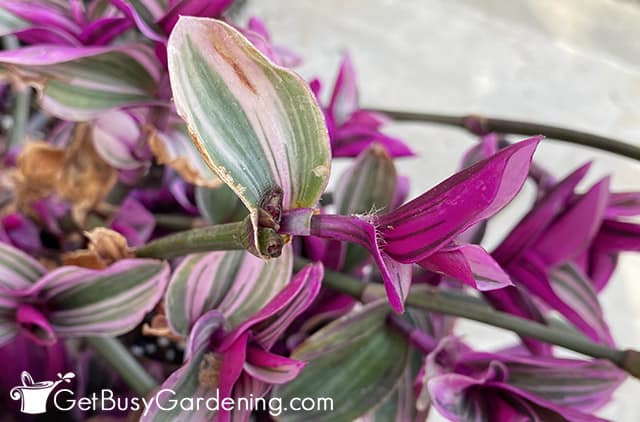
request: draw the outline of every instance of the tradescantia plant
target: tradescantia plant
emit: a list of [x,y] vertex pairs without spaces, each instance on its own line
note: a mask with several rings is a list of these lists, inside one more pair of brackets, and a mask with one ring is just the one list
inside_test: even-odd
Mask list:
[[[615,141],[558,128],[471,116],[462,117],[375,111],[361,108],[353,63],[345,54],[327,103],[319,99],[320,81],[304,79],[291,70],[301,59],[273,41],[263,22],[252,17],[245,27],[231,19],[232,0],[112,1],[0,0],[0,30],[6,45],[0,53],[2,113],[13,121],[9,131],[3,135],[0,229],[0,355],[8,364],[0,379],[2,413],[20,418],[20,406],[9,393],[26,370],[36,382],[74,371],[69,388],[78,398],[109,389],[118,399],[145,398],[145,407],[99,405],[65,411],[48,406],[54,417],[77,420],[101,417],[150,420],[237,421],[272,419],[284,421],[425,420],[432,410],[450,420],[545,420],[598,421],[597,413],[627,376],[640,377],[640,354],[617,347],[597,297],[613,275],[620,252],[640,250],[640,228],[631,218],[640,214],[640,192],[611,192],[607,177],[583,189],[576,189],[589,170],[588,163],[558,181],[533,158],[544,135],[616,151],[640,160],[638,149]],[[460,171],[407,202],[409,179],[400,174],[393,159],[416,155],[403,141],[385,133],[384,125],[392,119],[448,122],[471,131],[479,140],[462,158]],[[527,213],[494,250],[480,246],[488,221],[515,198],[528,178],[538,192]],[[508,349],[478,352],[455,331],[456,318],[466,318],[515,332],[521,340]],[[351,160],[333,189],[327,191],[333,156]],[[270,407],[219,406],[249,398],[266,400]],[[577,352],[580,357],[562,358],[554,345]],[[502,132],[532,136],[511,143]],[[290,405],[297,401],[316,403],[301,410]]]

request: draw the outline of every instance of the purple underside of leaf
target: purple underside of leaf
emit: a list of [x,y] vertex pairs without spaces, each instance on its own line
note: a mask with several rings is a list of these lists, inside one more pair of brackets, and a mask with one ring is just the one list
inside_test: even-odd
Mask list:
[[77,23],[62,14],[60,9],[47,5],[46,2],[38,2],[16,1],[4,0],[0,2],[1,8],[17,16],[30,22],[35,25],[39,25],[58,28],[72,34],[77,34],[81,31]]
[[398,262],[409,263],[421,261],[435,252],[473,224],[490,217],[508,204],[519,191],[527,177],[529,166],[536,147],[542,137],[535,137],[520,142],[502,150],[488,159],[480,162],[456,174],[417,198],[405,204],[396,210],[380,217],[377,222],[379,230],[385,242],[385,252]]
[[411,266],[403,265],[395,261],[385,254],[378,244],[376,230],[373,224],[364,220],[360,217],[356,216],[322,215],[314,215],[311,219],[311,234],[315,236],[359,244],[368,250],[374,259],[381,273],[389,301],[393,309],[401,314],[404,310],[404,301],[408,293],[411,280]]
[[[532,254],[527,254],[516,264],[509,267],[508,271],[516,281],[527,288],[528,292],[540,298],[548,305],[559,312],[581,331],[595,341],[611,344],[612,342],[608,328],[602,319],[601,311],[597,303],[586,307],[573,307],[556,292],[540,258]],[[574,299],[579,301],[589,300],[589,298],[583,298],[587,293]],[[571,289],[576,290],[579,286],[572,286]]]
[[216,18],[220,16],[224,11],[228,7],[233,3],[233,0],[192,0],[186,1],[176,2],[158,22],[159,25],[164,29],[165,33],[170,34],[180,15]]
[[356,80],[355,70],[349,56],[345,54],[342,60],[336,80],[330,102],[328,108],[329,113],[333,118],[337,125],[342,125],[358,107],[358,94]]
[[608,198],[609,177],[594,185],[586,194],[579,196],[557,220],[545,230],[532,246],[548,267],[559,265],[577,256],[587,248],[600,227]]
[[134,6],[129,2],[122,0],[110,0],[113,5],[119,9],[136,24],[141,33],[151,40],[161,43],[166,43],[167,40],[165,34],[161,34],[149,25],[140,15]]
[[155,227],[155,217],[145,207],[136,200],[129,196],[122,204],[110,224],[111,228],[121,233],[127,240],[128,246],[135,247],[143,245],[150,237]]
[[[242,373],[244,365],[246,361],[247,343],[250,334],[246,331],[239,336],[235,338],[223,355],[220,371],[219,386],[219,393],[221,398],[231,397],[233,387]],[[230,420],[230,412],[222,408],[218,413],[218,422],[226,422]]]
[[593,243],[593,248],[599,252],[607,253],[611,253],[627,251],[640,251],[640,225],[629,222],[616,221],[612,220],[604,220]]
[[609,201],[605,213],[605,217],[612,218],[628,216],[635,216],[640,215],[640,192],[616,192],[610,194]]
[[454,278],[482,291],[500,289],[513,284],[508,276],[504,271],[482,247],[478,245],[470,244],[444,248],[428,257],[419,263],[423,267],[432,271]]
[[[308,307],[319,292],[323,275],[323,268],[321,263],[307,265],[295,275],[285,288],[259,311],[240,324],[224,338],[219,350],[226,351],[239,337],[252,330],[256,336],[254,340],[268,350],[298,314],[302,312]],[[270,324],[265,327],[259,325],[268,320]]]
[[519,257],[526,248],[530,246],[549,225],[563,209],[578,183],[583,179],[590,167],[592,163],[587,163],[574,171],[561,181],[545,196],[536,204],[533,208],[516,226],[496,249],[492,254],[497,261],[503,265],[507,265],[511,262]]
[[244,366],[244,370],[250,375],[255,378],[266,383],[273,384],[282,384],[293,380],[305,366],[304,362],[273,354],[253,347],[248,347],[246,357],[247,361]]
[[38,344],[45,345],[53,345],[57,340],[56,334],[44,315],[38,310],[32,306],[27,304],[22,304],[18,306],[16,314],[16,321],[20,329],[21,333],[28,337]]
[[586,360],[559,358],[549,356],[537,357],[514,353],[497,353],[471,352],[466,354],[461,358],[467,366],[476,367],[483,367],[494,361],[499,361],[504,365],[508,373],[507,382],[515,387],[540,396],[560,405],[570,407],[581,411],[590,412],[596,410],[607,402],[613,393],[626,378],[625,372],[607,360]]
[[[541,312],[525,291],[514,286],[510,286],[505,288],[497,290],[483,292],[484,297],[495,309],[524,318],[542,323],[546,322]],[[529,338],[525,337],[521,339],[529,351],[536,355],[551,355],[551,347],[549,344]]]

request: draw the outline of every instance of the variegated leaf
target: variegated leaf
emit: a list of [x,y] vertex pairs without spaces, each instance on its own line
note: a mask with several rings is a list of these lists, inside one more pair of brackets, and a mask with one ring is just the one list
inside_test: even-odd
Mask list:
[[46,273],[46,269],[39,262],[20,250],[4,243],[0,241],[0,293],[4,290],[15,292],[29,288]]
[[120,107],[158,103],[154,97],[160,70],[149,47],[139,44],[131,44],[112,47],[92,47],[34,46],[0,52],[0,67],[4,67],[41,91],[41,105],[45,110],[62,119],[76,121],[83,121],[99,116],[102,112]]
[[170,326],[176,333],[187,336],[192,325],[199,317],[208,311],[216,309],[224,315],[229,328],[233,328],[247,317],[260,309],[274,297],[290,280],[292,268],[292,256],[291,245],[286,245],[280,258],[264,261],[246,252],[240,251],[216,252],[189,255],[181,262],[172,275],[165,301],[165,306]]
[[[335,190],[335,199],[336,213],[343,215],[381,213],[389,210],[396,191],[397,181],[397,173],[392,159],[384,147],[375,143],[362,152],[350,168],[342,175]],[[353,244],[342,245],[345,247],[343,268],[347,271],[362,263],[369,255],[363,247]]]
[[[266,58],[235,29],[218,20],[182,16],[170,36],[168,47],[169,74],[177,111],[187,124],[193,140],[206,162],[224,182],[233,189],[250,211],[254,228],[258,227],[258,211],[265,200],[279,202],[281,196],[283,209],[314,207],[325,189],[330,169],[330,151],[327,131],[322,113],[306,83],[293,72],[275,65]],[[254,231],[258,245],[257,230]]]
[[577,314],[581,320],[581,324],[577,324],[575,319],[572,321],[578,329],[583,330],[583,325],[588,325],[595,333],[598,340],[611,344],[613,344],[613,340],[608,325],[604,319],[604,315],[592,283],[584,273],[576,266],[572,264],[566,264],[551,271],[549,279],[552,288],[556,295],[565,303]]
[[291,409],[285,409],[279,420],[284,421],[350,421],[366,413],[379,404],[389,395],[397,384],[405,369],[408,355],[408,344],[402,336],[394,331],[385,329],[385,323],[389,308],[385,302],[373,303],[330,324],[318,331],[293,351],[291,358],[308,362],[298,377],[289,383],[278,387],[274,390],[273,395],[282,399],[284,404],[294,397],[320,397],[333,399],[333,409],[317,409],[306,412],[296,412]]
[[56,333],[62,336],[119,335],[132,329],[140,323],[145,315],[155,306],[162,296],[169,278],[169,265],[159,261],[143,259],[122,260],[103,270],[92,270],[70,266],[61,267],[51,272],[39,281],[36,286],[40,291],[40,295],[44,301],[48,320]]
[[201,214],[207,219],[210,224],[223,224],[242,220],[247,216],[248,212],[246,208],[231,189],[224,184],[216,188],[197,187],[195,193],[195,198],[197,207]]

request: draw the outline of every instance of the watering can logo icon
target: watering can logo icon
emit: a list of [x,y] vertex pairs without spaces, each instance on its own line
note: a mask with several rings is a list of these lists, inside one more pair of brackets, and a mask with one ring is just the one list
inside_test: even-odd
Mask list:
[[27,414],[41,414],[46,412],[47,399],[51,393],[60,383],[65,382],[70,383],[75,376],[73,372],[68,372],[63,375],[59,372],[57,375],[59,379],[56,381],[45,381],[35,382],[29,372],[23,371],[21,374],[21,379],[22,385],[13,387],[10,392],[10,397],[14,400],[21,400],[21,412]]

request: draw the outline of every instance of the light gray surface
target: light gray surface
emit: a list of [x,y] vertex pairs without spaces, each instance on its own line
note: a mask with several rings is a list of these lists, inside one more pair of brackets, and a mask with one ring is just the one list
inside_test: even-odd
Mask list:
[[[518,118],[563,125],[640,143],[640,8],[631,3],[606,0],[531,0],[527,1],[487,0],[295,0],[250,0],[247,12],[264,18],[276,41],[293,48],[305,57],[305,64],[297,70],[305,76],[320,76],[325,83],[325,93],[332,83],[341,53],[349,50],[359,75],[362,101],[365,105],[421,111],[437,111],[461,114],[475,112],[509,118]],[[404,124],[391,127],[389,131],[406,139],[419,154],[420,158],[400,160],[399,169],[412,177],[412,196],[416,195],[451,174],[457,166],[461,152],[471,144],[472,138],[456,130],[417,124]],[[615,338],[621,346],[640,347],[640,256],[622,256],[618,272],[600,299]],[[596,159],[587,181],[591,183],[606,174],[612,174],[614,188],[640,190],[640,165],[629,160],[552,141],[545,141],[535,158],[559,176],[588,160]],[[603,409],[599,414],[616,421],[636,422],[640,417],[640,381],[628,380],[617,392],[614,402]],[[532,191],[529,185],[520,199],[492,222],[486,247],[494,246],[529,205]],[[465,323],[458,329],[469,341],[485,349],[507,344],[512,337],[479,324]],[[334,179],[341,172],[338,165],[333,172]],[[431,420],[442,420],[435,414]]]

